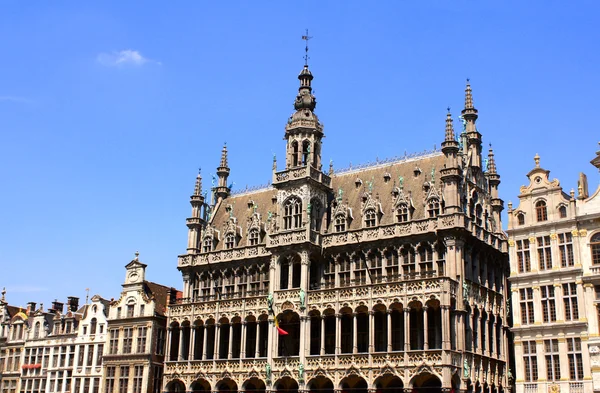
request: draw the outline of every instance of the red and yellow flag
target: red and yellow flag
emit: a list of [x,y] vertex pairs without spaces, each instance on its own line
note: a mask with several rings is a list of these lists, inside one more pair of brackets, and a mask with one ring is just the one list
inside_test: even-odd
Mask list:
[[279,322],[277,317],[275,317],[274,323],[277,330],[280,336],[281,335],[288,335],[289,333],[281,328],[279,326]]

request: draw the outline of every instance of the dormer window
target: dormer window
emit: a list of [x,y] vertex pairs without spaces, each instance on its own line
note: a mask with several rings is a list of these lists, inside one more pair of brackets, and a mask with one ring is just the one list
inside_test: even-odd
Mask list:
[[346,217],[342,214],[337,214],[335,218],[334,229],[336,233],[344,232],[346,229]]
[[567,218],[567,210],[566,206],[562,205],[564,206],[560,206],[558,210],[559,210],[559,214],[560,218]]
[[376,226],[377,222],[377,217],[376,213],[374,209],[369,209],[365,211],[365,227],[369,228],[374,227]]
[[518,213],[517,215],[518,225],[524,225],[525,223],[525,215],[522,213]]
[[538,201],[535,206],[536,208],[537,221],[539,222],[548,220],[547,211],[547,209],[545,201]]
[[208,236],[204,238],[203,242],[202,251],[206,253],[212,251],[213,243],[213,238]]
[[284,208],[284,218],[283,216],[284,224],[284,229],[293,229],[301,227],[302,211],[302,203],[300,199],[296,197],[291,197],[286,201]]
[[428,217],[431,218],[437,217],[440,213],[440,203],[438,199],[437,198],[433,198],[429,200],[428,207]]
[[260,239],[259,238],[259,230],[256,228],[254,228],[250,230],[248,236],[249,245],[252,246],[258,245]]
[[225,237],[225,248],[228,249],[233,249],[235,245],[235,234],[230,232],[231,233],[227,233]]
[[409,210],[407,204],[403,203],[397,207],[396,212],[396,219],[398,223],[407,222],[409,219]]

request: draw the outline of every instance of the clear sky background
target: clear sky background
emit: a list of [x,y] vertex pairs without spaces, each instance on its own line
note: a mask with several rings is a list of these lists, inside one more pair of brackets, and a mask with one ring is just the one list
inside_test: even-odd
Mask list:
[[284,125],[292,111],[304,55],[303,29],[310,28],[310,60],[318,114],[325,125],[324,163],[332,159],[336,168],[433,148],[443,142],[446,107],[450,105],[455,120],[464,104],[465,78],[470,78],[485,146],[492,142],[501,176],[501,198],[514,201],[536,154],[567,191],[575,187],[579,171],[587,172],[591,191],[597,188],[600,176],[589,163],[597,151],[600,93],[600,4],[596,1],[308,1],[296,2],[185,2],[36,2],[6,1],[0,4],[0,73],[0,286],[7,286],[7,300],[14,305],[62,300],[71,295],[85,299],[85,288],[108,299],[119,296],[127,264],[139,249],[141,260],[148,264],[147,279],[180,288],[183,282],[177,268],[177,255],[186,251],[189,200],[199,166],[203,169],[205,190],[219,161],[221,146],[227,141],[234,189],[269,182],[273,152],[284,157]]

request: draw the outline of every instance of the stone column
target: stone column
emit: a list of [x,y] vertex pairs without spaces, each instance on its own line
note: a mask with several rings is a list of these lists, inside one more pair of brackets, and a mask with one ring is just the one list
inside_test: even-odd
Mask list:
[[274,355],[273,351],[274,349],[274,342],[275,338],[273,334],[273,320],[270,316],[268,320],[267,339],[267,361],[270,365],[272,363]]
[[299,354],[300,362],[303,363],[305,358],[306,352],[305,347],[306,349],[306,336],[307,328],[306,330],[307,321],[307,317],[305,316],[301,316],[300,319],[300,345]]
[[428,312],[427,314],[428,307],[424,305],[423,310],[423,319],[424,339],[423,347],[424,351],[429,349],[428,336]]
[[564,322],[566,318],[564,306],[562,286],[560,283],[554,283],[554,293],[555,303],[557,322],[558,323]]
[[190,341],[188,350],[188,361],[194,360],[194,353],[197,329],[198,328],[191,324],[190,329]]
[[183,330],[180,325],[179,329],[178,327],[179,333],[179,340],[178,355],[177,359],[180,361],[183,360]]
[[234,336],[234,332],[233,328],[234,324],[230,321],[229,328],[229,334],[228,357],[226,358],[231,359],[232,359],[233,340]]
[[393,348],[392,347],[392,312],[388,308],[387,313],[387,341],[387,352],[392,352]]
[[307,252],[302,252],[301,257],[301,273],[300,288],[302,288],[306,291],[308,290],[309,286],[309,272],[310,260]]
[[374,330],[374,311],[370,310],[369,313],[369,329],[366,330],[372,334],[369,334],[369,344],[368,353],[370,353],[374,352],[374,335],[375,337]]
[[246,357],[246,345],[247,323],[246,321],[242,321],[241,329],[241,333],[240,354],[240,358],[242,358],[242,359]]
[[336,333],[335,340],[336,344],[335,353],[337,355],[341,354],[341,319],[342,315],[341,314],[337,314],[335,315],[336,319]]
[[325,317],[323,316],[321,316],[321,320],[320,343],[320,354],[321,356],[325,355]]
[[167,335],[167,340],[165,353],[168,355],[166,357],[168,361],[169,360],[171,359],[171,347],[172,333],[172,329],[173,328],[169,327],[167,329],[168,334]]
[[259,358],[260,356],[260,340],[261,336],[260,331],[260,324],[258,320],[257,319],[256,328],[256,339],[255,354],[255,358]]
[[357,341],[358,337],[357,332],[357,314],[355,313],[352,314],[353,320],[353,352],[354,354],[358,353]]
[[219,350],[220,338],[221,334],[220,333],[221,327],[221,323],[216,323],[215,327],[215,331],[214,350],[213,359],[219,359]]
[[442,314],[442,348],[445,350],[450,350],[450,319],[449,306],[443,305],[445,306],[441,306]]
[[410,308],[406,307],[405,309],[404,307],[404,343],[405,351],[409,351],[410,349]]
[[203,324],[201,328],[201,330],[202,328],[204,333],[203,336],[203,346],[202,350],[203,350],[201,357],[202,360],[206,360],[207,356],[207,335],[208,337],[206,325]]

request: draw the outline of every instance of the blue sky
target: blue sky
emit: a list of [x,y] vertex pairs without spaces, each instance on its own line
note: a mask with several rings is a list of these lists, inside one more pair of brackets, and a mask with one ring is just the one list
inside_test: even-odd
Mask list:
[[314,1],[294,2],[97,2],[29,3],[10,1],[0,4],[0,172],[2,183],[0,203],[0,286],[7,286],[9,303],[23,306],[28,300],[46,303],[72,295],[85,298],[85,287],[107,298],[119,296],[125,266],[139,249],[141,260],[148,264],[147,279],[181,288],[176,256],[185,251],[187,235],[184,219],[190,215],[189,198],[199,166],[203,168],[206,189],[217,166],[223,141],[229,143],[231,178],[238,188],[266,183],[270,179],[272,154],[284,155],[283,132],[299,84],[296,77],[303,64],[303,29],[310,28],[310,61],[318,113],[325,126],[324,159],[340,167],[432,148],[443,141],[446,106],[450,106],[455,118],[463,107],[465,78],[470,78],[485,145],[493,143],[501,179],[501,198],[514,201],[536,154],[567,191],[575,187],[579,171],[587,172],[593,190],[600,178],[589,163],[598,147],[597,110],[600,100],[598,2],[510,1],[495,2],[453,1],[407,2]]

